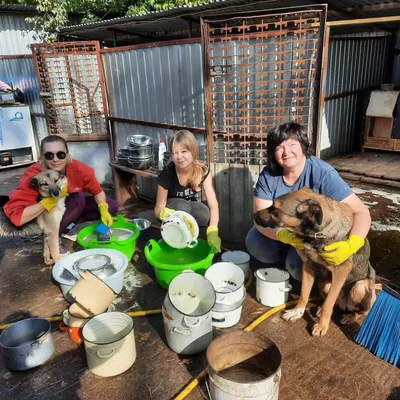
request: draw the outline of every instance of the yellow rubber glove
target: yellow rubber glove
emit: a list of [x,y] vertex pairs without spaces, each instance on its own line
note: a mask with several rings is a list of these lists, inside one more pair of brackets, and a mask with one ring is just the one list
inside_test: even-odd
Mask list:
[[215,247],[217,253],[221,252],[221,240],[218,234],[218,227],[214,226],[209,226],[206,231],[207,237],[207,241],[210,246],[211,247]]
[[113,218],[109,212],[108,209],[109,207],[107,203],[105,202],[103,202],[98,204],[98,208],[101,216],[101,221],[106,225],[109,227],[111,227],[113,223]]
[[277,233],[278,239],[282,242],[286,244],[288,244],[296,248],[297,249],[302,250],[305,248],[304,243],[302,238],[287,229],[283,228],[279,229]]
[[174,212],[175,212],[175,210],[165,207],[163,209],[162,207],[160,214],[159,213],[159,218],[161,221],[165,221],[169,216],[171,214]]
[[365,239],[359,236],[354,234],[350,234],[348,239],[344,241],[335,242],[331,244],[324,247],[324,251],[320,253],[327,263],[331,265],[337,266],[341,264],[346,261],[349,257],[356,253],[365,243]]
[[67,195],[68,193],[67,188],[68,190],[68,186],[66,185],[61,191],[61,195],[58,197],[51,197],[43,198],[40,202],[43,207],[49,212],[54,208],[57,203],[59,199]]

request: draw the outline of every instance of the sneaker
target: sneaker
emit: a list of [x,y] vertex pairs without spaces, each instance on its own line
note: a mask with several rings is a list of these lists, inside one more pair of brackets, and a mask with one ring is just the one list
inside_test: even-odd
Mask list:
[[61,237],[68,239],[75,242],[77,238],[77,233],[78,235],[79,230],[75,224],[74,224],[72,228],[67,231],[67,232],[62,234]]
[[63,258],[71,254],[68,249],[64,244],[60,238],[59,242],[59,246],[60,258]]

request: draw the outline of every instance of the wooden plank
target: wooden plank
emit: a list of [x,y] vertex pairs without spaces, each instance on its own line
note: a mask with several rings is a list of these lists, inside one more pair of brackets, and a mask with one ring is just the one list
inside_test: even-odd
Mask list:
[[381,166],[372,170],[367,171],[364,175],[369,176],[376,178],[381,178],[393,180],[398,181],[400,181],[400,160],[398,159],[392,159],[392,160],[384,165]]
[[229,169],[230,165],[223,163],[213,163],[214,168],[215,184],[215,188],[219,205],[220,216],[219,227],[219,232],[222,240],[229,240],[230,236],[231,226],[231,219],[234,219],[230,209],[230,204],[229,200],[230,196],[229,179]]
[[349,172],[362,175],[371,170],[382,167],[388,163],[392,162],[393,159],[396,159],[396,155],[392,153],[383,154],[379,153],[379,154],[371,152],[366,152],[362,153],[354,153],[338,157],[332,158],[325,160],[338,171],[341,172]]
[[140,170],[134,169],[130,167],[124,166],[114,162],[110,162],[109,165],[113,168],[127,172],[137,175],[149,178],[157,178],[159,173],[157,171],[153,170]]

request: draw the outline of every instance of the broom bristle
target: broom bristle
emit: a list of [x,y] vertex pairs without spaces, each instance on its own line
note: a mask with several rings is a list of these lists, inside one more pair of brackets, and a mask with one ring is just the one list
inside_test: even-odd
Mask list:
[[384,287],[366,318],[360,330],[355,338],[355,342],[366,348],[378,357],[400,368],[400,295],[391,288]]

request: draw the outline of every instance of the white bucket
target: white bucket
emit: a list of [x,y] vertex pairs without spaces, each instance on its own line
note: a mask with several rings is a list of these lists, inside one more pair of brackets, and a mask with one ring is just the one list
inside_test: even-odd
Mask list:
[[136,358],[136,352],[133,323],[132,319],[126,314],[119,312],[109,312],[97,316],[88,321],[83,328],[82,333],[84,340],[87,363],[90,370],[93,374],[104,377],[114,376],[123,373],[132,366]]
[[233,263],[242,269],[244,273],[246,281],[249,277],[250,273],[250,256],[248,253],[241,251],[226,251],[228,252],[224,252],[221,256],[221,260],[224,262],[229,262]]
[[215,290],[216,296],[216,303],[233,305],[242,299],[244,294],[244,273],[241,268],[232,263],[224,262],[214,264],[208,268],[205,274],[205,278],[211,282]]
[[170,283],[167,294],[164,301],[162,312],[167,342],[170,348],[177,353],[187,355],[199,353],[207,348],[212,339],[211,311],[215,303],[215,294],[214,289],[210,282],[202,276],[192,271],[185,271],[176,277]]
[[256,290],[256,299],[262,304],[271,307],[282,305],[288,301],[289,292],[293,289],[289,282],[290,274],[284,270],[276,268],[264,268],[256,271],[255,276],[257,281]]
[[252,332],[238,331],[228,333],[213,340],[207,350],[207,357],[211,396],[212,400],[236,400],[241,399],[264,400],[278,400],[281,369],[282,356],[277,346],[266,337]]

